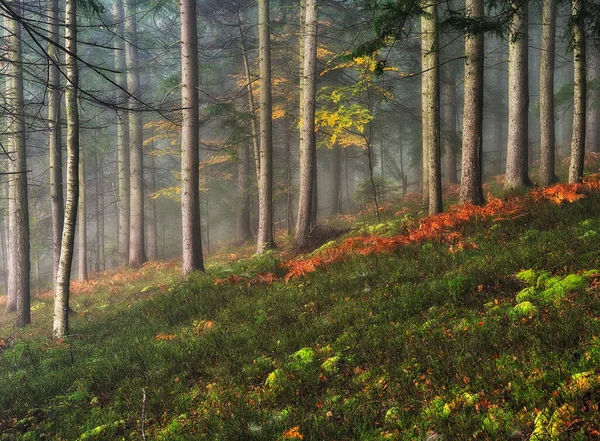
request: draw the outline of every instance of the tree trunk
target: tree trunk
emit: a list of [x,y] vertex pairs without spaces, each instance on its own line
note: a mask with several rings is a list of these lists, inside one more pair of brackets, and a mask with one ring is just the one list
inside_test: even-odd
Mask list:
[[574,71],[574,92],[573,115],[573,128],[571,146],[571,157],[569,169],[569,183],[575,183],[580,182],[583,176],[585,148],[586,120],[585,112],[586,110],[586,55],[584,17],[585,13],[583,0],[572,0],[572,33],[573,49]]
[[[149,218],[147,224],[147,241],[148,259],[152,261],[158,259],[157,250],[157,215],[156,200],[153,198],[149,198],[148,203]],[[150,171],[149,188],[149,193],[154,193],[156,190],[156,179],[155,156],[151,153],[148,157],[148,163]],[[151,149],[154,149],[153,144]]]
[[426,11],[428,15],[425,19],[423,32],[424,36],[426,64],[429,71],[426,77],[425,87],[426,131],[426,146],[428,186],[429,196],[428,201],[430,215],[442,212],[441,167],[440,142],[440,84],[439,51],[438,18],[437,3],[430,5],[426,5]]
[[588,83],[595,84],[591,91],[587,105],[586,138],[586,151],[590,151],[598,152],[600,148],[598,139],[600,128],[600,50],[592,45],[588,53],[588,74]]
[[101,250],[100,237],[101,209],[100,202],[101,170],[99,167],[99,162],[98,157],[100,153],[97,149],[94,153],[95,186],[95,240],[94,238],[95,243],[96,257],[94,263],[94,272],[99,274],[100,270]]
[[529,105],[528,70],[528,25],[527,2],[512,4],[517,9],[510,24],[509,47],[509,74],[508,139],[505,184],[505,189],[514,189],[531,184],[528,177],[528,109]]
[[259,43],[260,87],[260,158],[259,195],[259,217],[257,239],[257,254],[262,254],[266,251],[275,247],[273,232],[273,204],[272,200],[273,182],[273,167],[272,158],[273,154],[272,131],[272,108],[271,85],[270,15],[269,6],[269,0],[259,0]]
[[[481,205],[485,202],[482,188],[483,160],[483,103],[484,81],[484,34],[480,32],[475,34],[467,34],[465,38],[465,51],[466,55],[465,62],[464,100],[461,181],[460,196],[461,203],[469,203],[475,205]],[[467,0],[466,7],[468,16],[474,19],[483,19],[484,13],[483,0]]]
[[126,0],[125,7],[125,33],[126,49],[127,81],[129,92],[132,96],[130,100],[130,107],[135,110],[129,111],[129,127],[131,140],[130,165],[130,226],[129,249],[129,266],[136,268],[141,266],[147,260],[145,250],[144,211],[144,173],[143,150],[143,123],[141,113],[134,108],[139,106],[139,100],[141,95],[139,71],[139,61],[137,47],[137,27],[135,7],[133,0]]
[[314,131],[316,84],[316,59],[317,37],[317,5],[315,0],[306,0],[304,35],[304,52],[302,82],[302,95],[300,131],[300,181],[298,210],[295,237],[295,243],[298,248],[305,246],[310,229],[313,205],[313,189],[315,169],[315,135]]
[[427,30],[429,25],[427,17],[422,14],[421,19],[421,107],[422,135],[422,157],[421,180],[422,201],[423,207],[428,207],[429,203],[429,177],[428,154],[428,148],[429,142],[428,138],[429,132],[429,124],[427,120],[429,114],[427,106],[427,90],[429,71],[428,63],[430,58],[429,55],[430,47],[428,47],[429,38],[427,34]]
[[540,72],[540,185],[545,186],[549,185],[556,180],[555,169],[555,124],[554,91],[555,45],[556,21],[556,0],[543,0],[542,15],[542,34],[541,49]]
[[182,43],[181,50],[182,78],[182,167],[182,188],[181,192],[182,214],[183,271],[184,277],[196,270],[204,271],[201,236],[199,189],[199,113],[198,90],[198,64],[196,4],[194,0],[181,0],[180,6]]
[[48,48],[49,63],[48,80],[48,115],[49,137],[49,173],[51,204],[53,259],[53,277],[55,280],[57,274],[64,217],[64,211],[62,153],[60,102],[61,98],[59,65],[60,61],[57,47],[59,43],[59,11],[58,0],[51,0],[48,5],[48,37],[50,41]]
[[331,191],[330,214],[334,216],[342,213],[341,206],[342,199],[341,196],[341,168],[342,152],[341,147],[337,144],[335,144],[332,149],[331,166]]
[[[129,112],[117,110],[117,152],[118,174],[118,243],[119,263],[123,266],[128,265],[129,261],[130,217],[130,163],[129,140]],[[115,0],[113,7],[113,16],[117,26],[116,31],[114,57],[115,71],[116,69],[115,82],[122,88],[117,92],[120,105],[126,104],[128,99],[127,92],[127,76],[125,72],[126,66],[123,0]]]
[[79,119],[76,93],[78,86],[76,10],[76,0],[66,0],[65,20],[66,30],[65,37],[66,41],[65,46],[67,50],[66,59],[66,69],[67,83],[65,95],[65,106],[67,121],[67,189],[65,211],[65,219],[62,238],[59,266],[54,288],[54,305],[53,332],[56,338],[63,338],[69,330],[68,314],[69,308],[69,286],[72,263],[79,190],[78,175],[79,151]]
[[442,108],[443,115],[442,120],[444,128],[442,137],[443,155],[442,159],[443,171],[443,176],[446,182],[453,184],[458,184],[457,171],[457,150],[456,145],[458,137],[456,126],[456,72],[453,67],[449,67],[445,70],[450,74],[441,84],[444,101]]
[[85,177],[85,161],[83,147],[80,150],[80,159],[78,171],[79,175],[79,202],[77,223],[78,249],[78,280],[88,280],[87,255],[87,193]]
[[[18,327],[30,323],[30,257],[29,222],[25,133],[21,31],[21,23],[15,20],[11,20],[9,29],[10,33],[8,54],[9,60],[9,88],[8,99],[11,109],[9,132],[11,132],[13,149],[11,167],[14,174],[10,176],[10,181],[12,204],[9,240],[9,248],[11,256],[9,272],[13,286],[9,286],[9,296],[7,310],[13,301],[16,307],[16,323]],[[12,3],[17,10],[21,9],[17,3]]]
[[242,143],[238,149],[237,178],[237,193],[238,200],[236,214],[236,222],[237,240],[241,243],[248,241],[252,237],[250,225],[250,206],[249,185],[250,159],[250,153],[248,143]]

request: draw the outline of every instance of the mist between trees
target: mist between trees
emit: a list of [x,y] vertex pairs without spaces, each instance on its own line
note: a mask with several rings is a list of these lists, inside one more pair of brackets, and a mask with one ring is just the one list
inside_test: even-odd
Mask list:
[[54,287],[55,301],[54,333],[59,337],[68,333],[69,277],[85,279],[92,273],[119,266],[140,267],[146,260],[182,258],[184,275],[204,268],[204,256],[225,243],[253,243],[259,255],[275,247],[278,234],[294,234],[295,249],[304,250],[324,219],[362,211],[378,218],[385,204],[414,192],[430,214],[442,211],[446,191],[458,189],[462,203],[484,204],[483,181],[495,178],[510,190],[534,184],[547,185],[560,178],[580,181],[585,160],[594,160],[598,149],[599,37],[599,5],[589,0],[527,2],[470,0],[433,3],[380,0],[180,1],[95,0],[34,2],[2,0],[1,121],[0,283],[7,296],[6,308],[21,326],[30,322],[29,301],[31,294]]

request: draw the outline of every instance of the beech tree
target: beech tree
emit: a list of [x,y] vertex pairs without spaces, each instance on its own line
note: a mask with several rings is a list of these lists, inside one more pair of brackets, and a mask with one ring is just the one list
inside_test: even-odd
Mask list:
[[571,28],[573,51],[574,83],[573,118],[573,128],[571,146],[571,154],[569,170],[569,183],[575,183],[580,182],[583,176],[585,147],[586,121],[586,55],[585,32],[585,12],[583,0],[572,0],[572,21]]
[[182,217],[183,267],[183,274],[187,275],[196,270],[204,271],[200,225],[199,180],[199,117],[198,94],[198,62],[196,8],[195,0],[181,0],[180,6],[181,26],[181,37],[182,41],[181,50],[182,80],[182,122],[181,145],[182,154],[181,169],[182,184],[181,195]]

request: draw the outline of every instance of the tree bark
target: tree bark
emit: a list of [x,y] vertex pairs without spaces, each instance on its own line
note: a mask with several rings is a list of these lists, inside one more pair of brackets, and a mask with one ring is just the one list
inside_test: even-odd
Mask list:
[[315,139],[314,132],[316,85],[316,60],[317,38],[317,5],[316,0],[306,0],[304,35],[304,50],[302,84],[302,95],[300,133],[300,183],[298,209],[295,237],[295,243],[298,248],[304,247],[310,230],[313,205],[313,190],[315,167]]
[[[118,249],[120,265],[125,266],[129,263],[130,215],[130,173],[129,130],[129,114],[125,111],[117,110],[117,129],[118,196]],[[118,103],[123,104],[127,103],[128,97],[126,92],[127,86],[125,43],[123,0],[115,0],[113,6],[113,15],[116,26],[115,32],[114,59],[116,73],[115,81],[121,88],[118,92]]]
[[66,0],[65,20],[66,30],[65,37],[66,41],[65,46],[67,50],[66,59],[66,67],[67,83],[65,95],[65,106],[67,121],[67,189],[65,211],[65,220],[63,228],[59,266],[54,287],[54,305],[53,332],[56,338],[64,338],[69,329],[68,313],[69,309],[69,286],[72,263],[79,190],[78,177],[79,149],[79,117],[77,105],[78,74],[77,57],[76,0]]
[[88,280],[87,255],[87,193],[85,177],[85,166],[84,151],[81,147],[80,152],[80,158],[78,170],[79,190],[77,229],[78,243],[78,280]]
[[541,49],[540,72],[540,185],[546,186],[556,181],[555,168],[555,151],[556,147],[555,128],[554,87],[555,49],[556,19],[556,0],[543,0],[542,11],[542,34]]
[[[11,109],[9,129],[12,134],[12,147],[11,170],[14,174],[10,176],[10,184],[11,190],[9,196],[12,200],[10,215],[9,249],[11,255],[9,270],[10,278],[7,311],[13,301],[16,308],[16,323],[18,327],[30,323],[30,265],[29,218],[27,184],[27,171],[25,133],[23,80],[21,34],[21,27],[20,22],[11,19],[9,27],[10,34],[8,55],[9,59],[9,88],[8,99]],[[20,9],[19,3],[13,3],[15,8]]]
[[331,162],[331,191],[330,214],[334,216],[342,213],[341,205],[342,201],[341,192],[341,184],[342,172],[341,168],[342,152],[341,147],[337,144],[335,144],[332,149]]
[[444,100],[442,107],[443,136],[442,136],[443,158],[442,156],[443,175],[445,181],[451,184],[458,184],[457,171],[457,146],[458,134],[456,128],[456,83],[455,79],[456,75],[454,67],[450,67],[445,70],[450,72],[446,81],[442,81],[441,85],[442,89],[442,97]]
[[509,72],[508,139],[505,184],[505,189],[513,189],[529,185],[528,170],[528,109],[529,105],[528,70],[528,25],[527,2],[513,4],[515,11],[510,25],[509,44]]
[[428,167],[429,124],[427,119],[429,115],[427,104],[427,89],[429,72],[429,68],[428,64],[430,47],[428,47],[429,38],[427,35],[428,26],[429,26],[427,17],[422,14],[421,19],[421,107],[422,135],[422,156],[421,181],[422,201],[423,207],[429,207],[429,165]]
[[125,7],[125,29],[127,76],[128,91],[131,95],[130,106],[133,110],[129,112],[129,125],[131,146],[130,157],[130,221],[129,254],[129,266],[136,268],[141,266],[147,259],[145,251],[144,206],[145,199],[144,192],[143,130],[142,114],[134,108],[138,106],[141,94],[139,70],[139,60],[137,48],[137,27],[135,5],[133,0],[126,0]]
[[[147,224],[147,258],[152,261],[158,259],[157,248],[158,235],[157,224],[157,213],[156,200],[153,198],[149,198],[148,201],[147,206],[149,214]],[[149,182],[149,193],[154,193],[156,190],[156,178],[155,157],[151,152],[147,158],[150,171]],[[152,151],[154,150],[154,146],[152,144]]]
[[588,71],[587,75],[588,83],[594,82],[595,85],[590,92],[587,104],[586,139],[586,150],[597,152],[600,150],[598,135],[599,137],[600,125],[600,49],[592,45],[588,53],[588,64],[587,62]]
[[182,147],[182,187],[181,194],[182,212],[183,274],[186,276],[196,270],[204,271],[201,236],[200,220],[199,181],[199,120],[197,32],[196,5],[195,0],[181,0],[180,6],[182,43],[181,52],[182,76],[182,135],[181,139]]
[[[483,135],[484,56],[484,34],[479,32],[474,34],[467,34],[465,38],[465,64],[464,97],[462,156],[460,199],[461,203],[469,203],[475,205],[481,205],[485,202],[483,192],[482,182],[483,168],[483,149],[482,145]],[[468,16],[474,19],[482,19],[484,15],[484,9],[483,0],[466,0],[466,7]]]
[[57,47],[59,43],[59,11],[58,0],[51,0],[48,4],[48,37],[50,41],[48,47],[49,65],[48,78],[48,115],[49,137],[49,165],[52,227],[53,261],[53,279],[56,278],[60,256],[60,248],[64,218],[64,211],[62,153],[61,118],[60,107],[61,94],[60,85],[60,73],[59,66],[60,60]]
[[429,201],[429,215],[435,214],[442,211],[441,166],[440,143],[440,82],[438,18],[438,4],[425,4],[425,9],[428,14],[425,19],[423,32],[424,36],[426,64],[428,71],[425,82],[426,128],[426,148]]
[[571,156],[569,170],[569,183],[575,183],[580,182],[583,176],[585,149],[586,119],[586,49],[585,40],[584,5],[583,0],[572,0],[572,33],[573,49],[574,71],[574,92],[573,115],[573,128],[571,146]]
[[270,16],[269,5],[269,0],[259,0],[259,48],[260,92],[260,161],[259,192],[259,216],[257,240],[257,254],[262,254],[266,251],[275,247],[273,232],[273,204],[272,200],[273,182],[273,167],[272,158],[273,154],[272,131],[272,107],[271,84]]
[[237,178],[237,193],[238,200],[236,214],[236,222],[237,240],[241,243],[245,242],[252,238],[250,223],[250,206],[249,185],[250,161],[250,153],[248,143],[242,143],[238,149]]

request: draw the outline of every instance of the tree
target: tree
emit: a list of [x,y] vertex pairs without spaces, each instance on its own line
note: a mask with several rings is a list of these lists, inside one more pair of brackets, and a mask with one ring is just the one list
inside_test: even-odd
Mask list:
[[65,21],[66,30],[65,35],[67,85],[65,93],[65,107],[67,122],[67,189],[65,209],[65,216],[61,246],[61,251],[58,269],[54,287],[54,305],[53,332],[56,338],[63,338],[69,330],[68,314],[69,310],[69,288],[72,263],[79,190],[78,176],[79,156],[79,114],[77,104],[77,92],[79,85],[77,54],[77,0],[66,0]]
[[313,205],[313,187],[315,168],[315,120],[316,78],[317,32],[317,7],[316,0],[306,0],[304,34],[304,48],[302,84],[300,135],[300,180],[299,201],[295,237],[296,246],[300,248],[305,246],[311,223],[311,217]]
[[127,78],[128,90],[130,94],[130,106],[133,110],[129,111],[129,127],[131,140],[130,173],[130,226],[129,249],[129,266],[134,267],[139,267],[147,260],[145,250],[144,211],[144,172],[143,149],[143,124],[141,112],[135,109],[139,105],[141,96],[137,34],[136,10],[133,0],[126,0],[125,7],[125,29]]
[[[483,205],[484,199],[482,184],[483,154],[483,109],[484,75],[484,37],[482,32],[476,30],[472,32],[467,32],[465,39],[465,64],[463,130],[462,151],[462,160],[460,198],[461,203],[469,203],[475,205]],[[483,0],[466,0],[466,7],[467,15],[474,20],[481,20],[483,16]]]
[[64,207],[63,184],[61,120],[60,105],[61,94],[60,85],[60,72],[59,65],[60,61],[57,48],[59,41],[59,11],[58,0],[49,0],[48,5],[48,37],[50,41],[48,48],[48,115],[49,137],[49,153],[50,185],[52,228],[53,260],[53,278],[56,278],[60,256],[60,248],[64,218]]
[[199,124],[198,79],[197,26],[196,17],[196,5],[195,0],[181,0],[180,7],[182,44],[181,49],[182,81],[182,127],[181,140],[182,160],[181,164],[182,176],[182,186],[181,193],[182,215],[183,267],[183,274],[187,275],[196,270],[204,271],[200,225],[199,180]]
[[275,247],[273,232],[273,209],[272,205],[273,181],[273,165],[272,120],[271,75],[270,24],[269,0],[259,0],[259,59],[260,81],[260,164],[259,187],[259,215],[257,241],[257,253],[261,254]]
[[554,98],[555,41],[556,25],[556,0],[543,0],[542,11],[542,31],[540,73],[540,179],[540,185],[545,186],[549,185],[556,180],[555,169],[555,121]]
[[88,280],[87,247],[87,193],[85,177],[85,161],[83,149],[80,149],[80,154],[78,171],[79,189],[77,226],[78,246],[78,280]]
[[424,63],[428,72],[424,79],[425,89],[424,112],[426,116],[423,119],[425,125],[424,150],[424,159],[426,156],[426,174],[424,178],[428,183],[428,196],[429,215],[442,212],[441,175],[440,132],[440,85],[438,15],[438,6],[436,2],[432,4],[424,4],[425,20],[422,20],[422,43],[426,52]]
[[574,81],[573,122],[573,128],[571,146],[571,154],[569,170],[569,183],[575,183],[580,182],[583,176],[585,145],[586,123],[586,56],[585,33],[585,24],[584,19],[585,15],[584,0],[572,0],[572,18],[571,29],[573,49]]
[[[30,263],[29,220],[27,182],[27,169],[25,135],[24,102],[21,33],[21,25],[19,21],[12,18],[9,22],[10,37],[8,50],[10,83],[7,92],[11,109],[10,122],[9,126],[12,133],[12,153],[10,170],[11,174],[9,192],[10,203],[9,210],[9,251],[11,256],[9,264],[9,298],[7,304],[7,309],[11,309],[13,301],[16,308],[16,325],[25,325],[30,323]],[[17,9],[21,8],[16,4],[12,4]]]
[[600,151],[599,139],[600,125],[600,48],[592,46],[588,51],[588,61],[587,65],[588,69],[587,76],[591,91],[587,103],[586,138],[586,151]]
[[[117,110],[117,136],[118,186],[118,241],[119,263],[124,266],[129,263],[130,214],[130,163],[129,140],[129,114],[125,111]],[[118,104],[125,104],[127,100],[127,77],[125,73],[126,65],[124,23],[124,13],[123,0],[115,0],[113,4],[113,17],[116,27],[115,32],[116,36],[114,46],[115,83],[120,87],[118,91]]]
[[506,164],[505,188],[513,189],[531,184],[528,177],[528,113],[529,101],[528,78],[528,26],[527,1],[510,2],[514,12],[511,20],[509,32],[509,49],[508,132],[507,159]]

